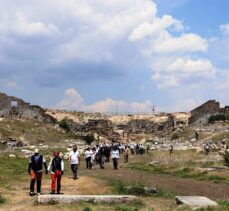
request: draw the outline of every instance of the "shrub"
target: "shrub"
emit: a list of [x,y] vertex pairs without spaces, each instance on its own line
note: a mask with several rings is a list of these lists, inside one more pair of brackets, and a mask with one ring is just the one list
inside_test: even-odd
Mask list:
[[214,123],[216,121],[224,121],[229,120],[229,116],[224,114],[217,114],[215,115],[211,115],[208,120],[209,123]]
[[95,140],[94,136],[92,135],[87,135],[82,137],[85,142],[89,145]]
[[229,151],[227,150],[226,149],[224,156],[223,154],[225,165],[229,166]]
[[70,128],[68,123],[66,119],[64,119],[60,121],[59,124],[60,127],[68,131],[70,131]]
[[5,203],[5,199],[0,193],[0,204],[1,204]]
[[172,140],[178,139],[179,137],[177,133],[173,133],[171,139]]
[[91,211],[93,210],[89,207],[86,207],[82,210],[85,211]]

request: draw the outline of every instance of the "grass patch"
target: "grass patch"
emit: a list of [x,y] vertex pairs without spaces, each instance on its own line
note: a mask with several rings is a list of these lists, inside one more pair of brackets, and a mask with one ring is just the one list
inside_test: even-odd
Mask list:
[[12,183],[15,182],[20,182],[24,181],[26,173],[27,173],[28,161],[27,159],[23,158],[16,158],[18,159],[10,158],[9,159],[8,154],[1,154],[0,157],[0,169],[2,169],[0,176],[0,186],[7,188],[7,187],[11,187]]
[[0,196],[0,204],[2,204],[6,202],[6,200],[2,195],[1,193]]
[[[194,167],[194,163],[192,162],[188,162],[186,165],[190,167],[184,167],[179,169],[179,166],[173,165],[175,164],[169,165],[160,165],[154,166],[147,164],[133,163],[129,164],[127,168],[129,168],[133,170],[136,170],[148,172],[153,174],[168,175],[175,176],[183,178],[189,178],[198,180],[213,181],[218,183],[221,182],[228,182],[228,180],[226,177],[215,175],[208,175],[208,173],[207,171],[201,172],[196,172]],[[204,165],[209,165],[212,163],[210,162],[209,162]]]
[[174,199],[174,198],[176,194],[162,189],[161,188],[157,188],[158,193],[154,194],[153,193],[153,197],[155,197],[167,199]]
[[220,207],[221,208],[225,210],[229,210],[229,201],[219,200],[218,203]]
[[117,211],[137,211],[140,209],[133,207],[132,207],[125,205],[116,205],[114,210]]
[[82,210],[85,211],[91,211],[93,210],[89,207],[86,207]]

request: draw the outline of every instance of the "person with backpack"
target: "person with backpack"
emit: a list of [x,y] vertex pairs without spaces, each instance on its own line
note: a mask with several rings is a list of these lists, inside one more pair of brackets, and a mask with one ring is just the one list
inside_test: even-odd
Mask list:
[[64,173],[64,164],[63,160],[60,156],[60,153],[54,151],[53,156],[53,157],[50,162],[48,168],[48,170],[51,170],[51,181],[52,179],[51,188],[51,194],[55,194],[55,190],[56,182],[57,180],[57,194],[60,194],[61,186],[61,178]]
[[29,161],[28,172],[31,177],[30,188],[30,196],[31,196],[35,195],[34,190],[35,182],[37,186],[37,195],[40,195],[41,193],[41,185],[43,170],[43,164],[45,168],[45,173],[48,174],[47,166],[46,161],[44,157],[44,156],[39,154],[39,149],[37,148],[35,148],[34,153],[30,158]]

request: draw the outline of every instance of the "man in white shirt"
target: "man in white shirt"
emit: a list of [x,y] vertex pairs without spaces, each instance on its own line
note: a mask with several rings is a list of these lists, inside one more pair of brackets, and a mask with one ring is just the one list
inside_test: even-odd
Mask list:
[[91,161],[92,151],[90,148],[88,148],[86,149],[84,154],[85,154],[86,163],[86,167],[87,169],[91,169],[92,167]]
[[69,156],[69,160],[71,167],[71,168],[73,175],[73,179],[76,180],[77,178],[77,172],[78,168],[80,165],[80,154],[78,150],[76,144],[75,146],[74,144],[73,149],[70,153]]
[[117,144],[116,146],[113,146],[111,153],[111,157],[113,161],[113,163],[114,169],[118,169],[118,165],[119,151]]

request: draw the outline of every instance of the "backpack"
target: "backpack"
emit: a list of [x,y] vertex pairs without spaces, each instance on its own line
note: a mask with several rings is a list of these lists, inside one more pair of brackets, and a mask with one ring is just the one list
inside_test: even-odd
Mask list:
[[57,170],[61,170],[61,165],[62,159],[59,157],[54,157],[52,161],[52,171],[55,172]]

